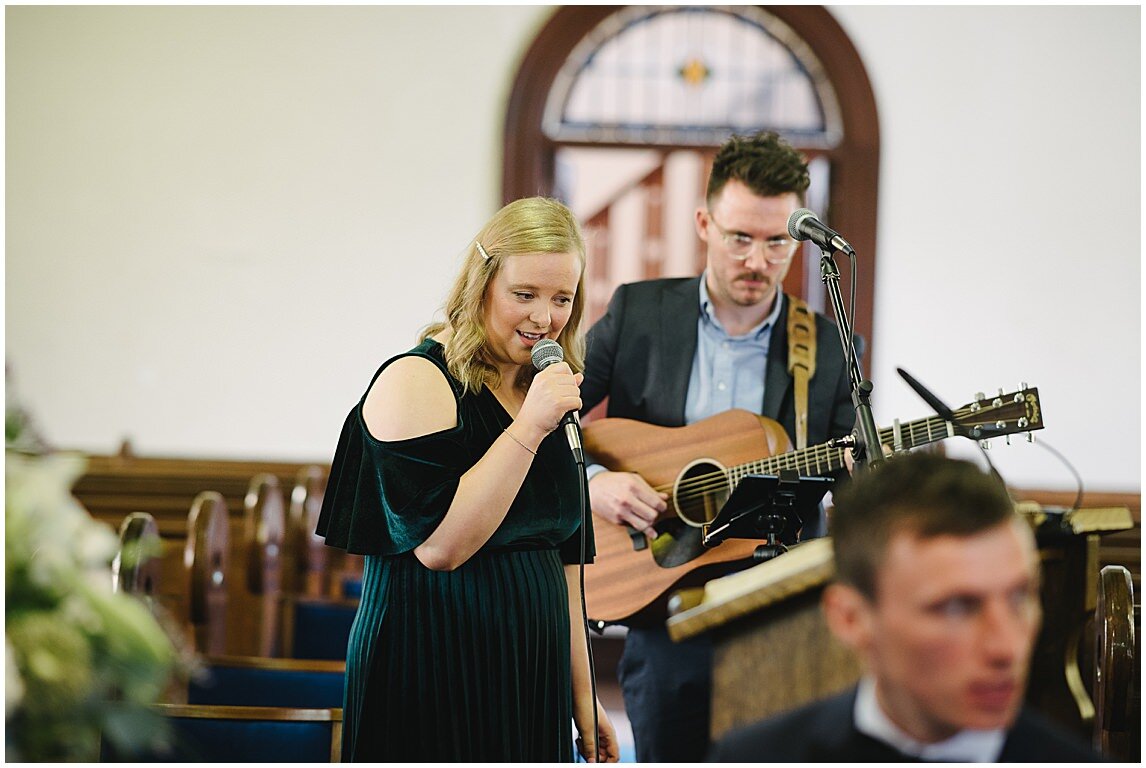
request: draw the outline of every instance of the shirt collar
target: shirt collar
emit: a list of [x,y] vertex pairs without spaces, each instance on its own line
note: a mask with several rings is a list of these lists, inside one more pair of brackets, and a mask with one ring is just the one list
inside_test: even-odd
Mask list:
[[[769,333],[779,316],[781,308],[783,292],[777,289],[772,309],[768,316],[759,324],[743,335],[735,338],[757,338]],[[706,283],[707,270],[700,275],[699,290],[699,299],[702,317],[725,334],[724,328],[714,313]]]
[[903,754],[929,761],[964,762],[995,762],[1001,753],[1006,735],[1004,729],[980,730],[964,730],[943,741],[930,744],[919,742],[904,732],[887,717],[877,701],[875,680],[866,676],[859,682],[854,709],[854,719],[857,730],[894,748]]

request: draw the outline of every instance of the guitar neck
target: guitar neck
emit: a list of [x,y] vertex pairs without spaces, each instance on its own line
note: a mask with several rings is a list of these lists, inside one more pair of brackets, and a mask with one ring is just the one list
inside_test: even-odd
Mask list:
[[[755,474],[778,475],[780,470],[793,469],[803,476],[820,476],[832,474],[845,467],[844,449],[824,444],[777,455],[733,467],[729,470],[731,479],[735,483],[746,476]],[[934,416],[879,430],[880,444],[893,446],[896,450],[913,448],[935,442],[956,435],[953,426],[938,416]]]

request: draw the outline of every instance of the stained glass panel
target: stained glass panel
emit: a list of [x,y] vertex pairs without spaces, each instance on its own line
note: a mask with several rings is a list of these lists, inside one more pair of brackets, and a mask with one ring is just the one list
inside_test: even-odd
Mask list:
[[757,7],[667,7],[633,6],[608,17],[573,50],[554,83],[546,107],[544,130],[555,141],[715,146],[731,133],[748,133],[764,128],[777,130],[803,146],[832,146],[840,136],[840,114],[834,91],[812,51],[781,21]]

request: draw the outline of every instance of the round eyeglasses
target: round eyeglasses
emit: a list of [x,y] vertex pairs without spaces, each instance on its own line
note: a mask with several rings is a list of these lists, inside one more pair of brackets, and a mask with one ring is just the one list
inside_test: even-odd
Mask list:
[[765,261],[769,264],[778,266],[790,262],[796,253],[798,242],[788,237],[780,236],[768,238],[757,238],[742,232],[732,232],[725,229],[718,224],[710,209],[708,215],[711,222],[720,234],[730,257],[737,261],[746,261],[759,243],[762,247]]

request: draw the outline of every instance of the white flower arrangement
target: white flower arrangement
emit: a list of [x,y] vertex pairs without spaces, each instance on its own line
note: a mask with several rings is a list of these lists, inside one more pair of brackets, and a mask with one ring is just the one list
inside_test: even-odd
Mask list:
[[[97,760],[101,738],[122,749],[152,743],[163,735],[163,720],[147,708],[162,692],[179,660],[174,644],[143,602],[132,596],[114,592],[110,563],[120,545],[111,528],[93,519],[69,492],[87,463],[81,455],[61,453],[38,454],[7,450],[5,470],[5,573],[6,585],[5,662],[6,760],[11,761]],[[10,412],[6,421],[9,448],[16,443]]]

